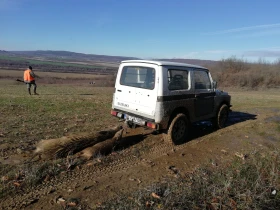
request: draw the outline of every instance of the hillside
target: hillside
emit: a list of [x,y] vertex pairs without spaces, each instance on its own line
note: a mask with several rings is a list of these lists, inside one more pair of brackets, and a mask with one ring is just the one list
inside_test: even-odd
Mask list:
[[[116,56],[100,55],[79,53],[67,51],[53,51],[49,50],[27,51],[10,51],[0,50],[0,69],[9,69],[14,70],[23,69],[30,65],[34,67],[37,71],[54,72],[83,73],[106,74],[115,74],[117,70],[119,63],[124,60],[134,60],[141,59],[134,57]],[[194,64],[203,66],[210,67],[214,66],[218,61],[203,60],[187,59],[156,59],[158,60],[162,60]]]
[[[122,56],[113,56],[103,55],[89,54],[79,53],[67,51],[53,51],[49,50],[27,51],[8,51],[0,50],[0,56],[6,56],[19,57],[31,59],[42,60],[52,60],[56,61],[75,62],[85,62],[89,64],[93,62],[119,63],[123,60],[132,60],[143,59],[141,58]],[[190,64],[203,65],[203,66],[208,65],[213,65],[217,63],[217,61],[205,60],[191,59],[169,58],[163,58],[155,60],[163,60],[175,62],[190,63]]]
[[134,58],[126,58],[119,56],[110,56],[94,55],[90,55],[79,53],[63,51],[6,51],[0,50],[0,69],[7,69],[16,70],[25,68],[29,65],[33,66],[35,70],[50,72],[62,72],[85,73],[108,74],[113,74],[116,72],[118,64],[121,60],[128,59],[136,59]]
[[101,62],[119,62],[123,60],[132,59],[138,59],[133,57],[115,56],[99,55],[89,54],[79,53],[67,51],[57,51],[45,50],[47,51],[41,50],[37,50],[39,51],[0,51],[0,55],[12,56],[19,57],[23,57],[31,59],[52,60],[56,60],[73,61],[71,62],[78,61],[87,61],[92,62],[90,61]]

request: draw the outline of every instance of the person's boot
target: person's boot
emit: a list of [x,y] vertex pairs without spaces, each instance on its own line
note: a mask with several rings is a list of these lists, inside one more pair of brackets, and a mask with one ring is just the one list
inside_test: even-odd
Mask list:
[[36,87],[34,87],[34,95],[39,95],[36,91]]
[[31,95],[31,92],[29,87],[28,90],[29,95]]

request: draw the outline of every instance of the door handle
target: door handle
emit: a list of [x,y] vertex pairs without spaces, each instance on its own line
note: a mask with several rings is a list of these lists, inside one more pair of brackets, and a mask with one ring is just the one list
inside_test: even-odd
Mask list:
[[117,90],[118,92],[122,92],[122,90]]

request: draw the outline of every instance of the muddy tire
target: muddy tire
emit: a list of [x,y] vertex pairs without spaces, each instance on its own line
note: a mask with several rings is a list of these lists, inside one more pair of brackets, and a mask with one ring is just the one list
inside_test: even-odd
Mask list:
[[179,144],[186,142],[188,134],[189,126],[189,121],[185,114],[180,113],[173,119],[169,127],[167,132],[164,137],[166,142],[172,143],[176,145]]
[[223,104],[218,111],[216,118],[212,121],[213,125],[216,129],[220,129],[225,127],[228,120],[229,111],[229,107],[225,104]]

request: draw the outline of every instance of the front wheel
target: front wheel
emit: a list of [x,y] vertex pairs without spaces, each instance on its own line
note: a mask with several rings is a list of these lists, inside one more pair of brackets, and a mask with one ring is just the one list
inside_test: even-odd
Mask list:
[[175,144],[180,144],[186,141],[187,140],[189,123],[188,119],[185,114],[180,113],[173,119],[170,125],[165,138],[168,142],[171,142]]
[[223,104],[218,111],[217,115],[213,122],[214,127],[218,129],[224,128],[225,127],[228,120],[229,110],[229,109],[228,105],[224,104]]

